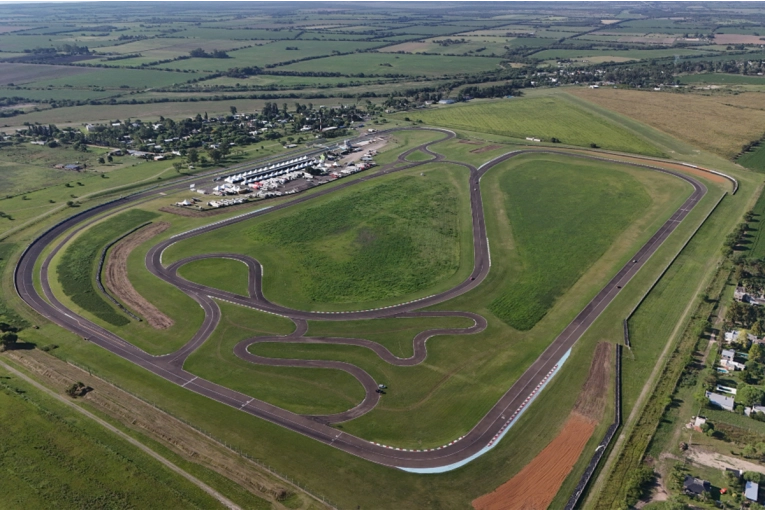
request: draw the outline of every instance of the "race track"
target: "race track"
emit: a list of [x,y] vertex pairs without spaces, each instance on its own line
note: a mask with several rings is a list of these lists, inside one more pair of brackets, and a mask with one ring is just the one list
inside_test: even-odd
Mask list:
[[[361,177],[267,208],[258,210],[179,234],[152,247],[146,257],[146,266],[151,273],[177,287],[200,304],[206,314],[203,323],[195,335],[178,351],[164,356],[151,356],[114,334],[67,309],[53,294],[48,279],[51,260],[71,236],[105,213],[112,213],[156,196],[157,190],[151,190],[93,208],[63,221],[35,240],[22,255],[14,273],[16,289],[23,300],[47,319],[169,381],[202,395],[372,462],[417,472],[443,471],[459,466],[479,455],[494,444],[553,376],[574,344],[706,194],[708,188],[689,175],[649,164],[644,164],[557,150],[535,149],[509,152],[479,167],[445,159],[429,146],[455,137],[454,132],[432,128],[420,128],[444,133],[445,137],[404,152],[396,162]],[[405,450],[376,444],[341,431],[330,425],[358,417],[373,409],[379,400],[376,381],[361,368],[339,361],[295,360],[266,358],[249,353],[248,346],[259,342],[314,343],[355,345],[371,350],[384,361],[399,366],[411,366],[422,362],[427,356],[426,340],[437,335],[475,334],[486,328],[486,319],[474,313],[458,311],[442,312],[420,311],[427,307],[450,300],[480,285],[491,269],[479,178],[500,162],[527,152],[563,153],[576,158],[609,161],[652,169],[681,179],[693,187],[690,196],[661,227],[617,273],[465,436],[449,445],[424,451]],[[162,251],[176,242],[319,197],[389,173],[440,160],[463,166],[470,172],[470,195],[475,266],[469,277],[452,289],[416,301],[374,310],[324,313],[290,309],[268,301],[262,292],[262,269],[257,260],[244,255],[220,253],[190,257],[167,266],[162,265]],[[343,370],[355,377],[365,389],[366,397],[353,409],[329,416],[307,416],[296,414],[198,377],[182,369],[186,358],[205,342],[220,321],[221,313],[215,298],[286,317],[295,322],[296,330],[288,336],[250,339],[235,345],[236,356],[253,363],[274,366],[312,367]],[[414,355],[409,358],[398,358],[380,344],[364,339],[306,337],[307,320],[332,321],[418,316],[460,316],[472,319],[474,325],[468,328],[438,329],[421,332],[414,339]],[[248,297],[193,283],[178,276],[177,269],[192,260],[211,257],[231,258],[245,263],[249,268]],[[405,156],[420,149],[434,158],[424,162],[406,162]],[[35,266],[39,260],[42,296],[34,286]],[[174,184],[169,189],[180,189],[188,184]]]

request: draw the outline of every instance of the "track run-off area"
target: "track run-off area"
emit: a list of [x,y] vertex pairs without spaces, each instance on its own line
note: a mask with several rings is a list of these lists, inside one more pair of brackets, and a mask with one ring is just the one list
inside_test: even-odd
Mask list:
[[[69,218],[51,228],[30,244],[21,256],[14,273],[15,286],[20,297],[45,318],[97,345],[157,375],[186,389],[375,463],[418,473],[444,472],[464,465],[494,447],[556,374],[577,341],[707,193],[707,187],[689,174],[656,166],[657,160],[626,161],[604,153],[600,156],[563,149],[522,149],[508,152],[478,167],[446,158],[432,150],[430,146],[457,137],[453,131],[436,128],[399,128],[375,135],[406,129],[436,131],[446,136],[403,152],[396,161],[364,176],[270,207],[265,207],[176,235],[153,246],[146,255],[146,267],[155,276],[173,285],[194,299],[203,308],[205,316],[201,327],[187,343],[176,352],[161,356],[153,356],[70,310],[56,298],[49,283],[49,268],[54,257],[72,237],[108,213],[114,213],[156,196],[158,189],[153,189],[97,206]],[[260,342],[340,344],[358,346],[371,350],[385,362],[398,366],[411,366],[421,363],[427,356],[427,340],[435,335],[462,335],[478,333],[487,327],[487,319],[475,313],[459,311],[422,311],[427,307],[448,301],[480,285],[490,271],[491,261],[479,181],[485,173],[506,160],[526,153],[547,153],[640,167],[671,175],[689,184],[693,190],[690,196],[577,315],[468,433],[449,444],[425,450],[403,449],[368,441],[339,430],[331,425],[356,418],[374,409],[379,401],[378,383],[365,371],[349,362],[266,358],[249,353],[249,346]],[[310,200],[394,172],[434,162],[460,165],[469,171],[474,259],[474,269],[466,279],[451,289],[417,300],[377,309],[341,312],[314,312],[291,309],[269,301],[262,293],[263,269],[257,260],[246,255],[221,253],[192,256],[164,267],[162,260],[163,251],[176,242]],[[290,335],[252,338],[238,343],[233,350],[238,357],[252,363],[271,366],[320,368],[342,370],[356,378],[365,389],[365,397],[356,407],[334,415],[308,416],[294,413],[196,376],[183,369],[184,361],[209,338],[221,320],[221,312],[215,300],[221,300],[285,317],[293,321],[297,329]],[[340,321],[386,318],[464,316],[475,323],[468,328],[434,329],[421,332],[414,337],[413,356],[400,359],[379,343],[363,339],[306,336],[309,321]],[[244,296],[191,282],[178,275],[178,269],[185,264],[202,258],[230,258],[246,264],[249,272],[248,295]],[[406,161],[407,156],[418,150],[429,154],[433,159],[419,162]],[[737,183],[732,177],[709,170],[730,180],[735,191]],[[35,285],[36,266],[39,270],[40,293]],[[188,184],[176,184],[162,189],[181,189]]]

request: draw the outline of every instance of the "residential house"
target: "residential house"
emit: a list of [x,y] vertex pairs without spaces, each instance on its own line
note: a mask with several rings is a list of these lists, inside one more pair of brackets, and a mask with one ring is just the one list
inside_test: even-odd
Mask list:
[[711,490],[711,486],[710,482],[694,477],[690,475],[686,475],[683,485],[683,489],[686,494],[693,496],[699,496],[704,492],[708,492]]
[[734,398],[716,393],[708,391],[704,395],[709,399],[710,403],[725,410],[733,412],[735,406],[735,402]]

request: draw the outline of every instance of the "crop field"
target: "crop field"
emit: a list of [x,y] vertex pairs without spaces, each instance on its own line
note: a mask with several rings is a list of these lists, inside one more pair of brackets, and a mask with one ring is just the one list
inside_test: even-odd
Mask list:
[[600,117],[557,97],[530,97],[446,107],[408,114],[413,120],[435,125],[480,132],[486,132],[523,139],[527,137],[539,137],[547,141],[557,137],[562,143],[573,145],[588,146],[593,142],[602,148],[642,154],[661,155],[660,151],[648,142],[637,135]]
[[19,97],[31,101],[39,101],[44,102],[66,100],[82,100],[99,99],[115,95],[114,91],[84,89],[72,89],[68,88],[56,89],[25,87],[14,87],[10,88],[0,88],[0,98],[10,98]]
[[684,94],[641,92],[637,91],[605,89],[594,90],[581,88],[568,90],[567,92],[603,107],[628,116],[665,132],[697,147],[703,147],[712,152],[730,158],[737,154],[744,143],[761,138],[765,119],[765,113],[762,109],[763,101],[761,94],[751,93],[743,93],[736,96],[703,96]]
[[688,56],[697,56],[704,53],[691,49],[652,49],[641,50],[633,49],[621,51],[611,49],[599,50],[583,49],[579,50],[558,49],[550,50],[545,50],[532,54],[531,57],[544,60],[553,59],[562,59],[580,57],[612,56],[640,60],[645,59],[674,57],[675,55]]
[[203,74],[197,74],[179,73],[170,71],[127,69],[94,69],[86,68],[88,72],[75,74],[67,77],[39,79],[34,81],[34,87],[70,87],[74,88],[101,87],[111,89],[127,88],[131,89],[168,86],[177,83],[183,83],[195,78],[203,77]]
[[504,47],[511,38],[488,37],[475,37],[467,38],[463,36],[466,34],[460,34],[460,39],[466,42],[445,45],[437,43],[444,38],[436,38],[423,41],[416,41],[400,43],[380,49],[379,52],[396,52],[401,51],[409,53],[428,53],[461,55],[474,54],[484,56],[489,56],[500,55],[505,52]]
[[3,494],[3,507],[10,509],[41,508],[133,508],[159,506],[166,508],[219,508],[218,502],[188,481],[173,473],[158,462],[88,419],[69,409],[2,370],[2,380],[0,384],[0,424],[6,435],[0,450],[0,464],[4,474],[0,479],[0,490]]
[[68,66],[54,66],[8,63],[0,63],[0,85],[14,84],[15,85],[49,79],[60,79],[60,77],[71,77],[73,80],[76,75],[87,74],[92,70]]
[[701,83],[720,84],[743,85],[765,85],[765,78],[760,76],[745,76],[733,74],[719,73],[705,73],[701,74],[688,75],[680,77],[680,82],[684,84],[694,84]]
[[[520,165],[509,164],[515,169],[503,173],[499,183],[505,198],[504,208],[507,212],[508,228],[512,230],[513,240],[517,245],[517,275],[504,293],[490,304],[489,308],[495,315],[515,328],[523,331],[531,329],[547,312],[558,298],[599,258],[625,228],[645,211],[651,200],[638,181],[616,173],[604,166],[545,156]],[[550,242],[557,239],[555,249],[550,250]]]
[[417,76],[439,76],[481,72],[498,69],[501,59],[488,57],[484,58],[420,55],[373,53],[362,53],[358,54],[337,56],[324,59],[311,60],[280,67],[285,71],[306,72],[336,72],[345,75],[356,75],[362,73],[369,75],[403,74]]
[[156,217],[158,215],[135,209],[109,219],[100,224],[93,227],[73,241],[71,245],[65,251],[58,269],[58,278],[64,292],[76,304],[108,323],[115,326],[123,326],[128,324],[129,319],[117,311],[113,305],[107,301],[96,286],[94,279],[97,266],[101,251],[106,244],[134,228]]
[[229,59],[194,58],[155,66],[157,68],[163,68],[202,71],[217,71],[224,70],[234,67],[262,66],[311,57],[322,56],[329,56],[335,53],[348,53],[380,46],[386,43],[372,42],[346,41],[304,41],[298,42],[290,40],[286,41],[280,40],[239,50],[228,52]]
[[421,168],[428,171],[426,176],[408,174],[374,182],[362,191],[349,191],[320,202],[298,206],[294,210],[261,220],[254,220],[255,225],[221,229],[193,240],[179,243],[168,249],[165,256],[168,261],[213,247],[218,251],[244,253],[258,258],[265,267],[264,292],[271,299],[282,304],[312,309],[329,305],[362,308],[367,304],[409,296],[418,296],[434,287],[445,288],[464,277],[471,268],[471,259],[469,209],[466,199],[467,174],[460,168],[441,165]]

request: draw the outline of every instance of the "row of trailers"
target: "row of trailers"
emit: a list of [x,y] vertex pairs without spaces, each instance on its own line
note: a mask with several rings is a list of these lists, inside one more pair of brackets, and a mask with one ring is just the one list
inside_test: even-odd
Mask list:
[[287,160],[251,170],[216,178],[214,180],[223,180],[228,183],[233,184],[246,185],[298,171],[304,170],[315,165],[316,161],[312,156],[304,155],[293,159]]

